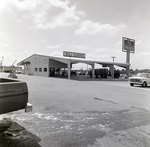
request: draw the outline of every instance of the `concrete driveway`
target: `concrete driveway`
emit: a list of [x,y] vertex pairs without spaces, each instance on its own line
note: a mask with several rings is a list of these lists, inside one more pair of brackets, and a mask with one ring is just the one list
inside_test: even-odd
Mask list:
[[[71,80],[56,78],[22,75],[18,75],[20,81],[21,80],[27,82],[29,91],[29,102],[33,104],[33,111],[29,113],[26,113],[22,110],[3,115],[0,117],[9,117],[35,135],[40,139],[39,145],[43,147],[130,147],[150,147],[150,87],[144,88],[138,86],[134,87],[130,87],[128,81],[112,81],[94,80],[90,81],[82,80]],[[8,77],[8,74],[1,73],[0,76]]]

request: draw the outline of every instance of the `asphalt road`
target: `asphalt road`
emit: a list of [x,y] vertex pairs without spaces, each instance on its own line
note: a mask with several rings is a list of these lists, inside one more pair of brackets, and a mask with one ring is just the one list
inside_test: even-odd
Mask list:
[[[74,78],[77,80],[71,80],[56,78],[41,77],[37,76],[17,75],[19,80],[26,81],[28,85],[29,95],[29,102],[33,104],[33,111],[29,113],[24,113],[24,110],[14,112],[3,115],[0,117],[9,117],[35,135],[40,139],[39,145],[43,147],[150,147],[150,87],[143,88],[139,86],[131,87],[127,81],[106,81],[98,79],[92,80],[86,77]],[[6,77],[9,75],[0,73],[0,76]]]

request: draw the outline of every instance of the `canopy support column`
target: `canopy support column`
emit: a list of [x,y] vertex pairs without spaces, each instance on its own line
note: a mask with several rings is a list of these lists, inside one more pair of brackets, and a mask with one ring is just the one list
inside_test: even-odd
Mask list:
[[68,79],[70,79],[71,75],[71,61],[69,59],[67,64],[68,72]]
[[95,76],[95,63],[94,63],[90,66],[92,66],[92,77],[94,80]]
[[114,65],[110,65],[109,68],[110,66],[111,78],[114,79]]

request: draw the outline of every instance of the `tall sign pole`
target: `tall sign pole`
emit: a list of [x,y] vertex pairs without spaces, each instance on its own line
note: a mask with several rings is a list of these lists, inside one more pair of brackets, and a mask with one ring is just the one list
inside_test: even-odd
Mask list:
[[130,51],[127,51],[126,54],[126,63],[129,63],[130,65]]
[[[124,37],[122,39],[122,51],[125,52],[126,52],[126,63],[130,64],[130,53],[135,53],[135,40],[133,39],[128,38]],[[130,68],[128,67],[126,68],[127,74],[128,78],[129,76]]]

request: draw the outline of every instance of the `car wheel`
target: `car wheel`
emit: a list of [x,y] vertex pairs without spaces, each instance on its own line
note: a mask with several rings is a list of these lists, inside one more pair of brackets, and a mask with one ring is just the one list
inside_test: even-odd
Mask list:
[[147,85],[145,81],[142,85],[142,87],[146,87]]
[[134,86],[134,84],[132,83],[130,83],[130,86]]

